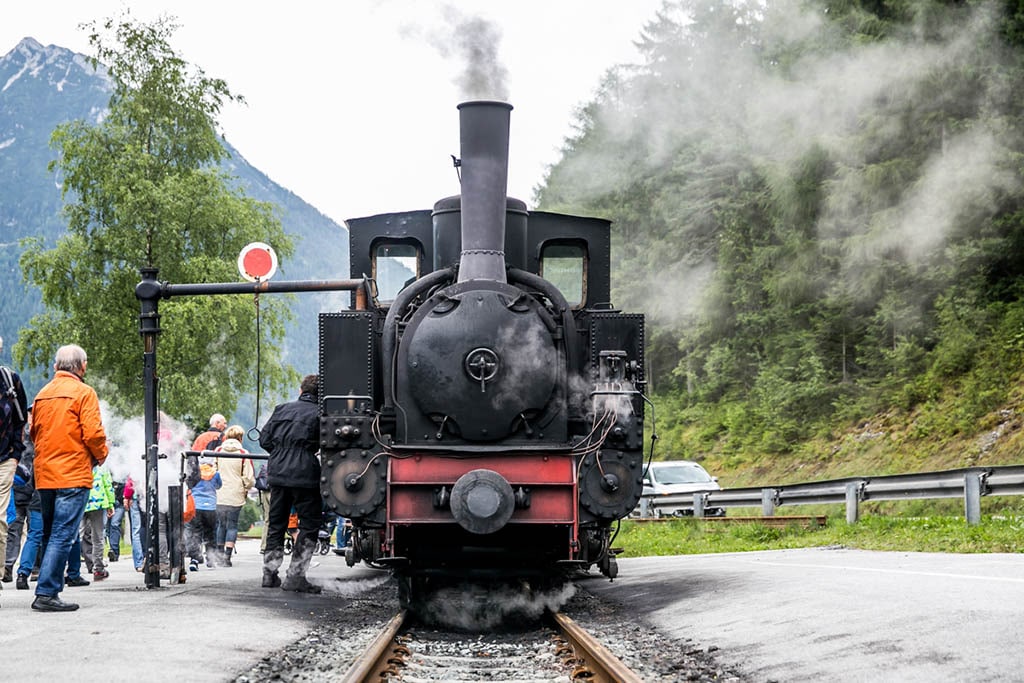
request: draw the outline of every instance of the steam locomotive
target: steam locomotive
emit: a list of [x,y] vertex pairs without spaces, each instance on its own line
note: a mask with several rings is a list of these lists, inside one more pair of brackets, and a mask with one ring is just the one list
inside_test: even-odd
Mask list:
[[349,220],[352,278],[367,278],[367,290],[352,293],[352,310],[321,314],[319,321],[322,491],[327,508],[352,521],[353,535],[346,561],[390,567],[400,579],[400,598],[406,603],[437,581],[473,578],[544,581],[594,566],[611,578],[617,574],[611,527],[634,508],[642,492],[644,401],[644,316],[619,312],[610,305],[610,222],[600,219],[534,211],[507,195],[510,104],[474,100],[460,105],[461,195],[442,199],[429,209]]

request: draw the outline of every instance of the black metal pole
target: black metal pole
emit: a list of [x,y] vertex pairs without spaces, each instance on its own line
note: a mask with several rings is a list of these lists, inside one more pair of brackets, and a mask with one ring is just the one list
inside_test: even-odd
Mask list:
[[143,362],[146,478],[147,512],[146,534],[148,543],[146,552],[145,581],[146,588],[158,588],[160,584],[159,549],[159,516],[158,437],[159,421],[158,410],[157,339],[160,332],[158,306],[159,299],[174,296],[297,292],[357,290],[357,307],[360,292],[366,288],[366,279],[289,281],[258,281],[254,283],[200,283],[171,285],[157,281],[158,268],[145,267],[140,269],[142,279],[134,291],[141,304],[140,331],[144,345]]
[[274,282],[270,281],[260,281],[253,283],[203,283],[181,284],[157,283],[160,289],[160,294],[164,299],[172,296],[242,294],[257,293],[276,293],[356,290],[364,285],[365,279],[345,279],[343,280],[307,280]]
[[135,288],[136,297],[141,301],[140,332],[143,338],[144,421],[146,476],[146,523],[147,545],[144,572],[146,588],[158,588],[160,584],[159,551],[159,531],[158,424],[157,393],[158,379],[156,371],[157,365],[157,339],[160,334],[158,304],[160,293],[160,283],[156,280],[158,269],[150,267],[140,269],[142,280]]

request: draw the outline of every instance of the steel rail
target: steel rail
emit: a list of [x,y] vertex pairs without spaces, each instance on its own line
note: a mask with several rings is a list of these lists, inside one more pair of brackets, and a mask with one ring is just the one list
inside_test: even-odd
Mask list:
[[404,646],[396,642],[396,636],[405,624],[408,615],[406,610],[402,610],[389,620],[383,629],[360,656],[353,663],[341,679],[342,683],[367,683],[371,681],[377,682],[383,680],[384,673],[392,666],[390,660],[408,653]]
[[[577,659],[580,660],[586,672],[584,679],[592,683],[643,683],[642,679],[627,667],[604,646],[568,616],[560,613],[553,613],[552,618],[557,628]],[[577,676],[582,674],[578,669],[573,676],[573,680],[577,680]]]
[[[556,632],[555,641],[561,644],[564,664],[575,667],[572,676],[572,680],[585,680],[589,683],[643,683],[641,679],[604,646],[568,616],[558,613],[550,614]],[[406,625],[408,614],[406,610],[402,610],[388,621],[381,631],[356,659],[340,679],[344,683],[378,683],[390,676],[398,676],[402,663],[410,654],[410,650],[400,641],[399,633]]]

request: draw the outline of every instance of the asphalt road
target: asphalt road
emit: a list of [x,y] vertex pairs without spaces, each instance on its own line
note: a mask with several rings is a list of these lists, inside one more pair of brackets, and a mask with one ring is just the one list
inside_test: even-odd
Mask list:
[[[597,575],[581,581],[582,587],[639,615],[672,638],[689,639],[702,648],[716,647],[715,657],[758,681],[1024,681],[1024,554],[959,555],[867,552],[836,548],[620,560],[620,576],[613,583]],[[66,589],[61,597],[81,604],[78,612],[41,614],[30,609],[34,591],[18,591],[8,582],[0,593],[0,680],[12,682],[74,680],[228,682],[270,653],[291,645],[309,633],[320,617],[345,609],[347,599],[387,580],[387,573],[360,567],[350,568],[336,555],[318,556],[309,578],[325,588],[320,596],[260,588],[261,564],[257,540],[241,540],[233,567],[189,573],[186,584],[147,589],[127,558],[110,565],[111,578],[87,587]]]
[[47,681],[132,681],[194,683],[230,681],[268,654],[304,637],[319,616],[344,607],[338,596],[351,596],[388,579],[387,573],[361,568],[348,568],[342,557],[331,554],[314,558],[319,565],[309,570],[310,580],[324,587],[324,594],[310,595],[261,588],[262,561],[258,540],[241,539],[231,568],[205,569],[189,574],[184,584],[146,590],[142,575],[134,570],[130,556],[108,566],[110,578],[84,587],[64,589],[62,599],[80,604],[80,610],[63,613],[44,613],[30,610],[35,584],[28,590],[15,590],[15,583],[4,583],[0,596],[0,681],[13,683]]
[[619,577],[613,582],[595,578],[581,583],[589,591],[631,607],[672,637],[693,639],[701,648],[717,647],[716,657],[759,681],[1024,681],[1024,554],[953,555],[930,553],[874,552],[843,549],[795,550],[629,559],[619,560]]

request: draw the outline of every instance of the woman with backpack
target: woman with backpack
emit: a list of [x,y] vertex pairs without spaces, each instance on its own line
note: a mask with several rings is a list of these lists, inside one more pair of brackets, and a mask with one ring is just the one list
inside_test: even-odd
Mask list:
[[[255,483],[255,478],[252,460],[248,458],[232,457],[218,457],[217,468],[221,476],[222,486],[217,491],[217,519],[216,546],[222,565],[230,567],[237,537],[239,516],[247,498],[248,493]],[[244,429],[237,425],[231,425],[225,432],[225,440],[216,450],[225,454],[238,455],[247,454],[241,443],[244,436]]]

